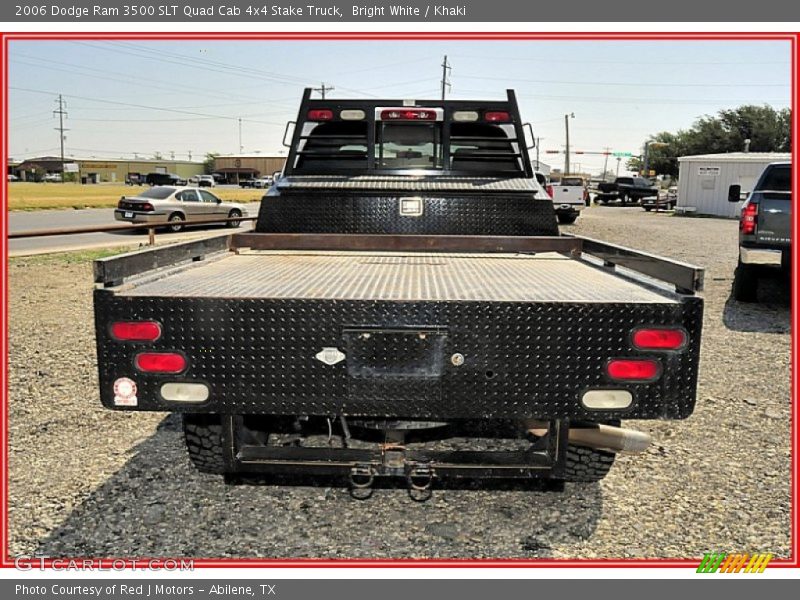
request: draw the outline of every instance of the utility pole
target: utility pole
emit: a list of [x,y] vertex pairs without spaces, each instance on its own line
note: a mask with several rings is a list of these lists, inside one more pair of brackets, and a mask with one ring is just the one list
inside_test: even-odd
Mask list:
[[64,128],[63,118],[68,114],[65,109],[66,105],[60,93],[57,100],[58,104],[58,109],[52,112],[59,115],[59,127],[55,129],[59,131],[60,143],[61,173],[61,182],[65,183],[64,160],[64,145],[65,137],[64,132],[68,130]]
[[619,175],[619,171],[621,159],[621,157],[617,157],[616,159],[617,163],[616,170],[616,176],[618,179]]
[[539,164],[540,146],[540,137],[536,137],[535,139],[536,157],[536,169],[538,172],[539,168]]
[[569,119],[574,117],[574,113],[565,114],[566,145],[565,152],[565,162],[564,175],[568,175],[570,172],[570,152],[569,129]]
[[174,151],[170,151],[170,157],[173,162],[175,159],[175,153]]
[[608,158],[610,153],[610,148],[605,146],[604,150],[605,156],[603,174],[603,181],[606,181],[607,166],[608,162]]
[[441,99],[445,101],[446,94],[446,90],[450,90],[451,86],[449,79],[449,75],[453,68],[449,64],[447,55],[445,55],[442,65],[442,69],[441,92]]
[[326,96],[326,92],[331,91],[335,89],[333,86],[328,86],[323,82],[319,88],[313,88],[312,87],[313,91],[318,91],[321,95],[321,99],[325,100]]
[[238,117],[238,122],[239,144],[239,151],[240,155],[243,151],[242,138],[242,119]]
[[188,152],[188,160],[191,161],[192,159],[192,152],[190,149]]

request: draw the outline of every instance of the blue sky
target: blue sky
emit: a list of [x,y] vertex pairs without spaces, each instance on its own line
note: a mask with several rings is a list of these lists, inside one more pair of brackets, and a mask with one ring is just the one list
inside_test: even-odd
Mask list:
[[[523,118],[532,122],[543,150],[561,150],[564,143],[564,113],[576,114],[570,123],[572,150],[638,152],[649,133],[689,127],[697,117],[747,103],[790,106],[790,43],[773,41],[652,41],[402,42],[212,41],[188,42],[91,41],[79,42],[13,41],[9,52],[9,154],[15,158],[58,153],[57,121],[52,113],[57,93],[64,94],[68,110],[66,154],[82,157],[148,157],[159,151],[164,156],[203,158],[206,152],[238,152],[240,117],[244,152],[280,150],[285,122],[293,118],[304,86],[332,85],[334,97],[434,98],[440,95],[441,63],[445,53],[452,66],[450,98],[502,98],[507,87],[517,90]],[[600,171],[604,158],[578,155],[571,159],[585,170]],[[557,167],[563,163],[563,155],[541,154],[541,159]]]

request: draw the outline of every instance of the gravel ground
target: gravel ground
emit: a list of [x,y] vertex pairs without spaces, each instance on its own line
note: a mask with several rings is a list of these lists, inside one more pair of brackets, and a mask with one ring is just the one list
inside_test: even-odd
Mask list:
[[179,419],[163,414],[110,412],[101,408],[96,387],[90,262],[66,262],[63,258],[13,259],[10,268],[10,553],[38,552],[52,556],[339,557],[688,557],[708,551],[763,551],[786,557],[790,551],[790,411],[790,349],[788,285],[777,283],[765,286],[761,305],[746,306],[729,298],[736,253],[736,222],[649,214],[637,208],[592,207],[568,230],[704,265],[707,269],[705,325],[698,407],[690,420],[679,422],[631,422],[631,426],[651,431],[657,443],[644,455],[621,457],[602,484],[568,485],[560,494],[522,485],[439,489],[427,503],[414,503],[403,488],[378,489],[369,501],[356,500],[341,486],[305,479],[276,484],[225,486],[220,478],[195,473],[184,452]]

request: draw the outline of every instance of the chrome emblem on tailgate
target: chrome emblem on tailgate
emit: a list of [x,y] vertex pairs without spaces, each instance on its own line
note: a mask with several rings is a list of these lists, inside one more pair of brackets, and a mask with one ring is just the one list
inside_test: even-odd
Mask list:
[[325,347],[320,352],[315,355],[315,358],[328,365],[333,365],[338,363],[345,359],[346,355],[334,347]]

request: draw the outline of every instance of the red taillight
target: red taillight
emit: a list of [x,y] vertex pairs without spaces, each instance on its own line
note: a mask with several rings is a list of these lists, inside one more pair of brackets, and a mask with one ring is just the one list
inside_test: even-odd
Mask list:
[[615,380],[634,381],[648,381],[656,379],[660,373],[660,367],[657,361],[649,359],[617,359],[609,362],[606,367],[607,373],[610,378]]
[[677,329],[638,329],[633,332],[632,339],[633,344],[637,349],[654,350],[676,350],[682,348],[685,344],[687,340],[686,334],[683,330]]
[[550,184],[546,186],[546,191],[549,197],[552,199],[554,195],[554,189],[553,185],[550,185]]
[[111,334],[116,340],[123,341],[154,341],[160,338],[162,330],[159,323],[152,321],[144,321],[140,322],[116,322],[111,325]]
[[333,111],[329,109],[310,109],[307,115],[307,119],[311,121],[328,121],[333,119]]
[[148,203],[144,203],[139,207],[141,211],[154,211],[154,208],[152,204]]
[[144,372],[165,373],[177,373],[181,372],[186,368],[187,364],[186,358],[181,354],[173,352],[150,352],[138,354],[135,359],[135,365],[137,369]]
[[510,122],[511,118],[510,113],[505,111],[489,111],[484,114],[484,119],[488,122],[501,123]]
[[750,235],[755,233],[757,223],[758,205],[749,201],[742,209],[740,224],[740,230],[742,234]]
[[381,111],[380,115],[382,120],[400,120],[423,121],[436,121],[436,111],[429,109],[388,109]]

